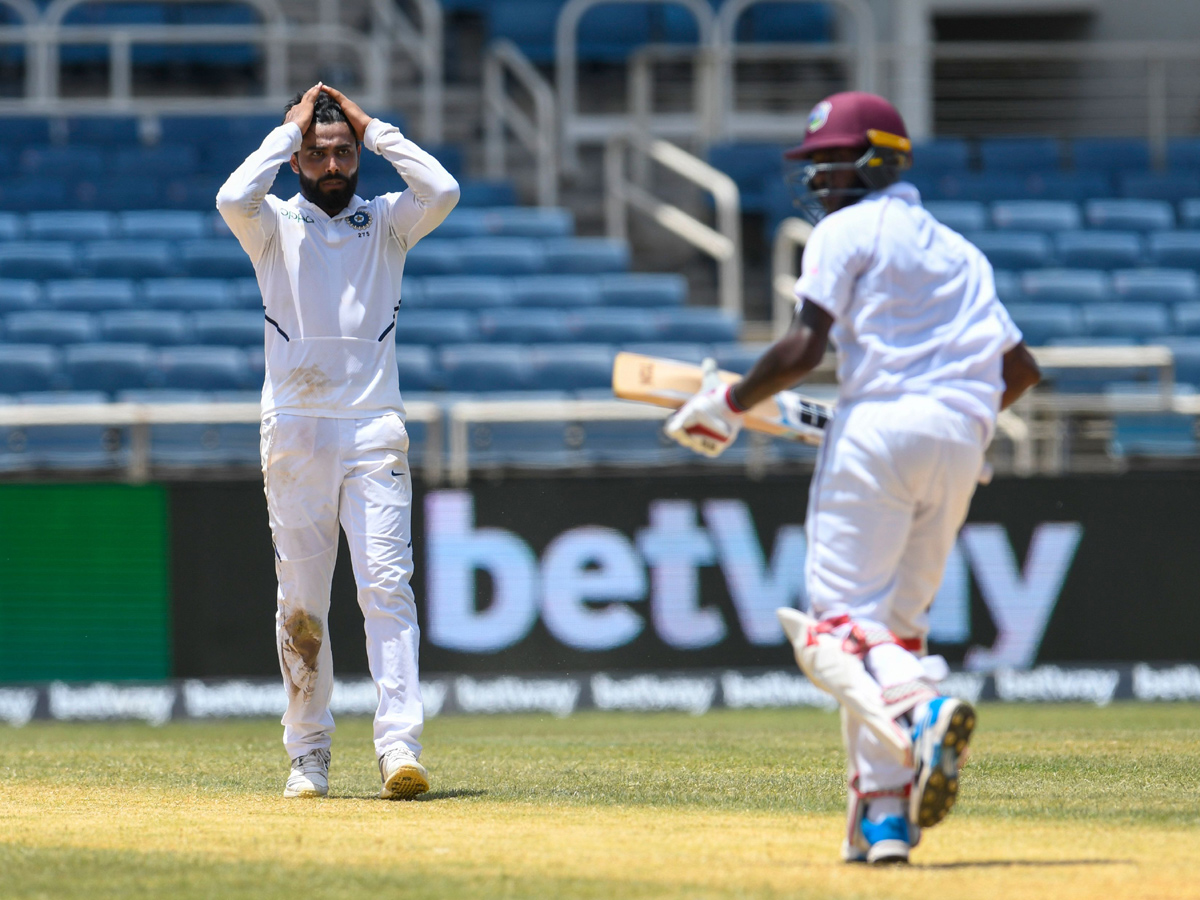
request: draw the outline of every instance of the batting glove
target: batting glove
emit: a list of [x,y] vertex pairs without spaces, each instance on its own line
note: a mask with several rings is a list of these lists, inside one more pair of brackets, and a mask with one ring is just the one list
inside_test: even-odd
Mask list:
[[742,425],[743,410],[731,397],[732,385],[719,384],[701,391],[686,402],[666,423],[665,434],[682,445],[708,457],[717,457],[733,443]]

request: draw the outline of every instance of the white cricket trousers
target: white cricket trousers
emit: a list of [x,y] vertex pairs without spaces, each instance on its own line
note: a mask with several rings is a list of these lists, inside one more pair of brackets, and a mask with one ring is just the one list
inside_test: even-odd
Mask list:
[[[983,464],[987,438],[983,424],[928,397],[906,395],[892,399],[861,401],[838,410],[822,448],[809,497],[806,525],[807,540],[806,585],[813,614],[824,619],[847,614],[854,622],[884,627],[901,639],[924,641],[928,631],[928,610],[940,584],[949,553],[966,516]],[[846,733],[847,751],[863,792],[899,788],[911,781],[912,772],[894,762],[868,730],[852,719]],[[868,652],[865,665],[884,689],[926,677],[919,657],[896,644],[883,644]]]
[[407,459],[408,437],[401,417],[393,413],[359,420],[277,414],[262,420],[261,451],[268,511],[275,550],[278,581],[277,647],[289,704],[282,720],[285,746],[290,759],[330,745],[334,722],[329,706],[333,685],[332,655],[327,625],[332,575],[337,554],[339,522],[346,535],[365,629],[369,668],[380,698],[374,721],[374,744],[378,756],[402,744],[419,756],[424,714],[418,677],[419,634],[414,596],[409,583],[413,570],[410,526],[413,491]]

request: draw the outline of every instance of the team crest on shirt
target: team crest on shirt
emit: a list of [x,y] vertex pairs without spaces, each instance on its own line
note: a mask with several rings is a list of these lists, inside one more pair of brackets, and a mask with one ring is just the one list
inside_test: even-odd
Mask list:
[[366,208],[361,208],[346,218],[346,220],[350,226],[358,230],[364,230],[370,227],[372,220]]
[[812,110],[808,119],[807,130],[810,133],[816,132],[826,124],[832,109],[832,104],[828,101],[821,101]]

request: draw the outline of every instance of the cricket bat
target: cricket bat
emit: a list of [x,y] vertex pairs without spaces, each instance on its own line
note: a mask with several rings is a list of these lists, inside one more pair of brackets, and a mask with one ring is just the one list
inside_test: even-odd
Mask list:
[[[701,366],[687,363],[620,351],[615,358],[613,370],[613,392],[616,397],[676,409],[701,389],[717,381],[728,384],[740,381],[742,377],[735,373],[718,370],[714,360],[706,359]],[[833,410],[831,406],[791,391],[782,391],[757,404],[745,413],[744,427],[774,436],[814,444],[820,443]]]

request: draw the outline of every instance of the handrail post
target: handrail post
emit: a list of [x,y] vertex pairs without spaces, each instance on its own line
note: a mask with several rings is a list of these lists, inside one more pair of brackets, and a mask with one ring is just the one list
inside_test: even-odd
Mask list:
[[[490,44],[484,56],[483,103],[485,164],[489,177],[499,178],[507,174],[505,126],[533,154],[537,171],[536,176],[537,204],[548,208],[558,204],[557,116],[553,90],[514,43],[506,39],[498,39]],[[534,107],[532,119],[506,95],[506,73],[523,86],[532,98]]]
[[804,248],[814,228],[810,223],[795,217],[790,217],[782,221],[777,229],[774,242],[772,261],[772,334],[775,339],[782,337],[789,329],[794,313],[795,302],[794,287],[798,276],[795,263],[795,251]]

